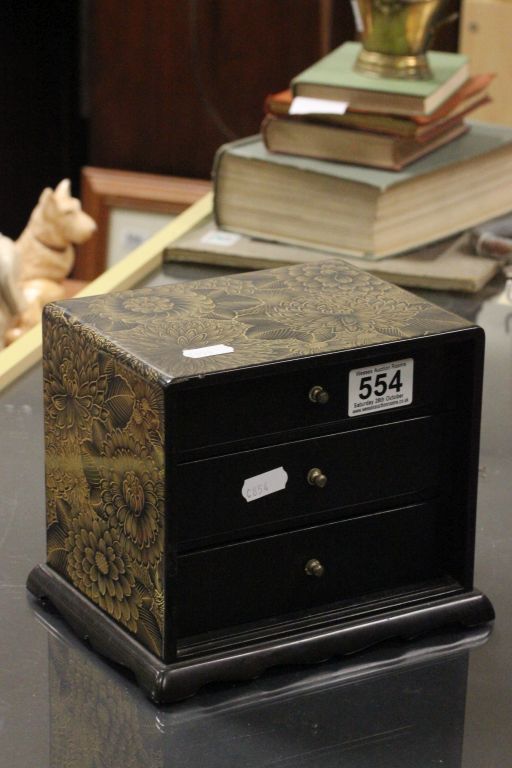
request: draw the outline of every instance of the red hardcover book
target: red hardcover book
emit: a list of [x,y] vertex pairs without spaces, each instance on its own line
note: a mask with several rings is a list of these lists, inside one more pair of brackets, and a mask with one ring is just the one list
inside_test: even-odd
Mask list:
[[[406,138],[413,138],[418,141],[429,140],[439,133],[450,128],[475,109],[489,103],[490,99],[487,93],[487,89],[494,76],[489,73],[472,77],[438,109],[430,115],[418,115],[402,116],[371,113],[353,109],[349,107],[344,115],[302,115],[298,119],[337,125],[358,130],[389,134]],[[293,98],[291,89],[267,96],[265,103],[265,112],[278,117],[287,116]]]

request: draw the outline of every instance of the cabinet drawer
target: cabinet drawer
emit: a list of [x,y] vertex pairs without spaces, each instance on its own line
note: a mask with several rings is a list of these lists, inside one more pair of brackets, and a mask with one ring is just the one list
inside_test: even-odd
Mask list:
[[[184,464],[177,468],[173,485],[174,503],[178,510],[177,535],[180,546],[201,546],[200,541],[214,536],[225,541],[245,537],[267,526],[281,524],[290,527],[304,526],[303,516],[313,517],[326,511],[371,502],[382,502],[408,494],[435,494],[439,485],[445,445],[442,416],[434,416],[377,426]],[[266,495],[258,495],[267,490],[269,481],[254,479],[261,475],[266,476],[275,469],[279,476],[287,475],[286,488]],[[407,499],[411,503],[422,499],[416,497]]]
[[[177,633],[182,637],[278,616],[335,602],[360,598],[375,592],[400,588],[443,575],[440,515],[437,503],[430,502],[343,521],[197,552],[179,557],[176,598],[177,608]],[[309,563],[309,571],[323,569],[322,575],[307,574]],[[321,565],[314,569],[310,561],[317,561]]]
[[[170,433],[177,453],[203,450],[207,447],[284,433],[297,434],[302,430],[338,424],[335,430],[357,428],[362,425],[412,417],[437,410],[448,410],[460,402],[459,381],[464,379],[463,365],[471,359],[471,344],[429,344],[427,338],[424,343],[389,351],[367,354],[364,358],[341,356],[329,362],[318,360],[285,373],[286,364],[279,366],[279,373],[260,375],[255,371],[251,379],[217,377],[215,383],[206,381],[186,384],[176,390]],[[349,393],[348,386],[350,371],[361,367],[382,365],[402,359],[414,360],[413,394],[412,403],[400,407],[378,410],[366,415],[349,416]]]

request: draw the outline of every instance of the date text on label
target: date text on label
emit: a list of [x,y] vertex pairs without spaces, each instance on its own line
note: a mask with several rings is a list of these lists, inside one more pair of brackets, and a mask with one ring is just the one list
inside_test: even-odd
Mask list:
[[349,374],[349,390],[348,415],[352,417],[376,411],[399,407],[411,404],[413,400],[413,384],[414,362],[411,358],[386,363],[352,370]]

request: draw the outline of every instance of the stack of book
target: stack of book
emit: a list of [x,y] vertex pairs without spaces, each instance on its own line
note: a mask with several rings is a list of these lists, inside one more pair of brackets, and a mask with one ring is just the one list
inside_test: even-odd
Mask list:
[[[319,62],[293,81],[293,88],[268,97],[265,103],[266,117],[262,125],[262,134],[267,148],[271,151],[395,170],[399,170],[423,156],[462,135],[467,129],[464,119],[469,113],[489,102],[488,89],[492,75],[469,76],[467,57],[459,54],[432,52],[431,57],[434,79],[429,81],[411,81],[366,77],[352,70],[358,44],[348,43]],[[335,106],[341,106],[340,114],[333,114]],[[293,113],[292,104],[300,110],[300,114]]]
[[[466,115],[489,100],[487,92],[491,75],[470,76],[467,56],[430,51],[429,62],[434,78],[427,81],[408,81],[367,76],[353,70],[360,48],[359,43],[346,43],[293,79],[290,90],[266,98],[267,115],[260,135],[221,146],[214,163],[215,219],[219,227],[253,236],[370,259],[394,255],[453,234],[512,210],[512,128],[465,122]],[[298,97],[323,102],[323,114],[292,115]]]

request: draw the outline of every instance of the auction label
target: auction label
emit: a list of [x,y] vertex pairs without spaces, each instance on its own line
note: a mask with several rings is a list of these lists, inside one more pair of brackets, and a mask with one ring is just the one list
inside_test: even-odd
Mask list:
[[285,489],[288,479],[288,475],[282,466],[253,477],[246,479],[243,485],[242,491],[242,495],[248,503],[268,495]]
[[389,409],[403,406],[413,403],[413,382],[414,362],[412,358],[408,358],[378,365],[351,370],[349,374],[349,392],[348,415],[352,417],[376,411]]

